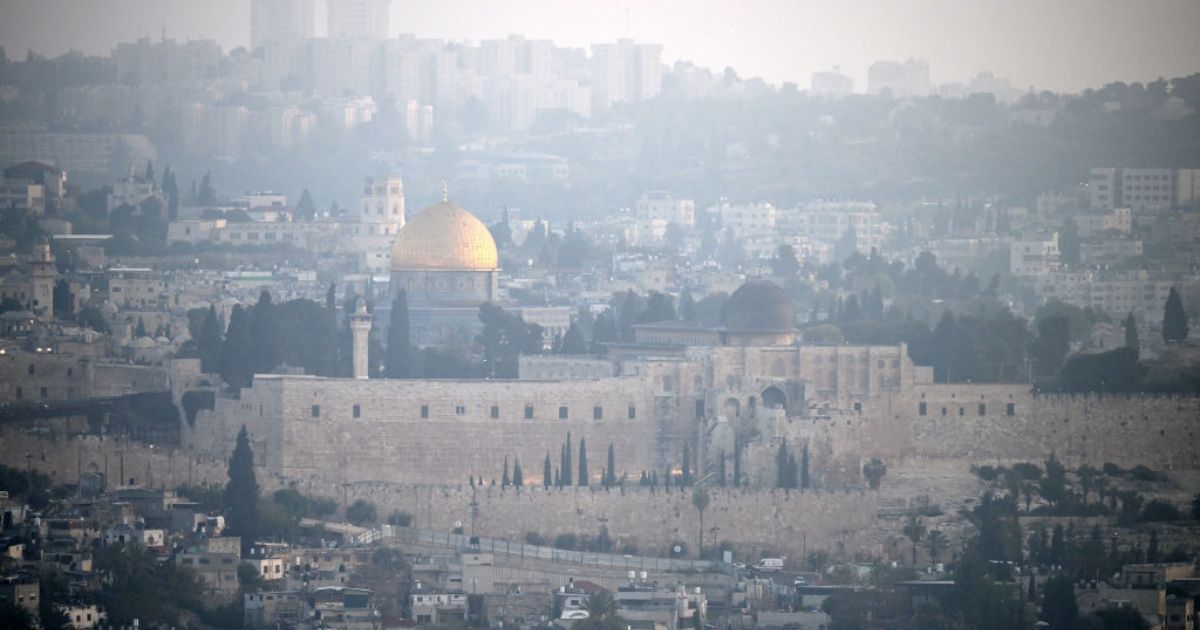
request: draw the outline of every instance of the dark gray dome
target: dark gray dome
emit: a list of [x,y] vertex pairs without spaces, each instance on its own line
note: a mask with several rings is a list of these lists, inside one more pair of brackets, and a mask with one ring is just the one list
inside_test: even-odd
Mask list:
[[732,294],[725,304],[722,311],[722,322],[727,329],[738,331],[790,331],[795,329],[796,315],[795,308],[790,298],[783,289],[771,281],[759,279],[747,281]]

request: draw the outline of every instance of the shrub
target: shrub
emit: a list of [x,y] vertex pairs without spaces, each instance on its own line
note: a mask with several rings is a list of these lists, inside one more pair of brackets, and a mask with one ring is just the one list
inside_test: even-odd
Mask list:
[[1125,470],[1120,466],[1110,462],[1103,464],[1103,470],[1104,474],[1113,477],[1120,477],[1125,474]]
[[336,512],[337,508],[337,503],[332,499],[318,497],[310,499],[310,505],[312,513],[319,518],[326,517]]
[[374,504],[362,499],[357,499],[346,511],[346,516],[347,520],[356,525],[360,525],[372,523],[377,520],[377,512]]
[[578,544],[578,540],[576,535],[572,533],[568,533],[557,536],[552,547],[565,550],[574,550]]
[[639,555],[639,549],[637,545],[633,543],[625,543],[621,548],[621,553],[625,555]]
[[1148,482],[1155,482],[1164,481],[1167,477],[1161,472],[1152,470],[1143,465],[1139,465],[1130,470],[1130,475],[1133,480]]
[[411,526],[412,520],[412,515],[406,512],[400,511],[394,511],[387,517],[387,524],[400,527],[407,527]]
[[1156,499],[1147,503],[1143,510],[1142,516],[1143,520],[1153,522],[1166,522],[1180,520],[1183,516],[1181,511],[1174,505],[1164,500]]
[[535,545],[540,546],[546,543],[545,539],[537,532],[531,532],[526,533],[525,539],[525,543],[531,545]]

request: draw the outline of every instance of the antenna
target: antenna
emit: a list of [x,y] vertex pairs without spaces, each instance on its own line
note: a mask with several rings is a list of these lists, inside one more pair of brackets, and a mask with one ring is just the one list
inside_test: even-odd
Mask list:
[[443,203],[448,202],[448,185],[447,180],[443,179],[442,182],[442,199]]

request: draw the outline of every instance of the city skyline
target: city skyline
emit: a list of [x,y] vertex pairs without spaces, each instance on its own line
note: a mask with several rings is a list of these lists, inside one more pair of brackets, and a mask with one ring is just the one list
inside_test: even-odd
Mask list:
[[[928,59],[934,84],[965,81],[984,71],[1012,80],[1014,87],[1073,92],[1115,81],[1140,82],[1193,73],[1200,58],[1200,3],[1170,1],[1132,12],[1130,1],[1062,2],[1049,5],[1030,3],[973,3],[969,6],[935,0],[915,4],[854,2],[829,5],[767,1],[756,3],[752,13],[716,2],[687,3],[668,1],[641,4],[525,1],[506,3],[502,12],[489,3],[460,0],[412,11],[407,3],[393,0],[388,34],[412,33],[420,37],[476,41],[520,33],[532,38],[549,37],[559,46],[580,47],[625,37],[662,44],[665,64],[685,59],[717,71],[729,65],[744,77],[759,76],[771,83],[794,82],[807,89],[811,75],[837,66],[854,79],[856,92],[865,90],[867,67],[876,60]],[[226,50],[249,44],[249,0],[219,0],[201,7],[178,2],[151,3],[144,0],[117,0],[104,9],[52,0],[38,4],[46,10],[28,11],[29,0],[19,0],[0,6],[0,38],[12,58],[29,49],[54,57],[74,48],[88,54],[108,54],[117,44],[141,37],[187,39],[212,38]],[[50,20],[57,6],[77,17],[66,22]],[[96,28],[106,15],[121,16],[121,21]],[[323,12],[318,8],[318,32],[323,31]],[[938,29],[937,24],[955,24],[955,29]]]

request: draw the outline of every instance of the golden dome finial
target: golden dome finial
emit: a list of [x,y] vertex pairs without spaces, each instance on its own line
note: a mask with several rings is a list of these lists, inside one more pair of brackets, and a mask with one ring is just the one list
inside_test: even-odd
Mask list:
[[442,184],[442,198],[443,202],[448,202],[448,183],[446,179],[443,179]]

